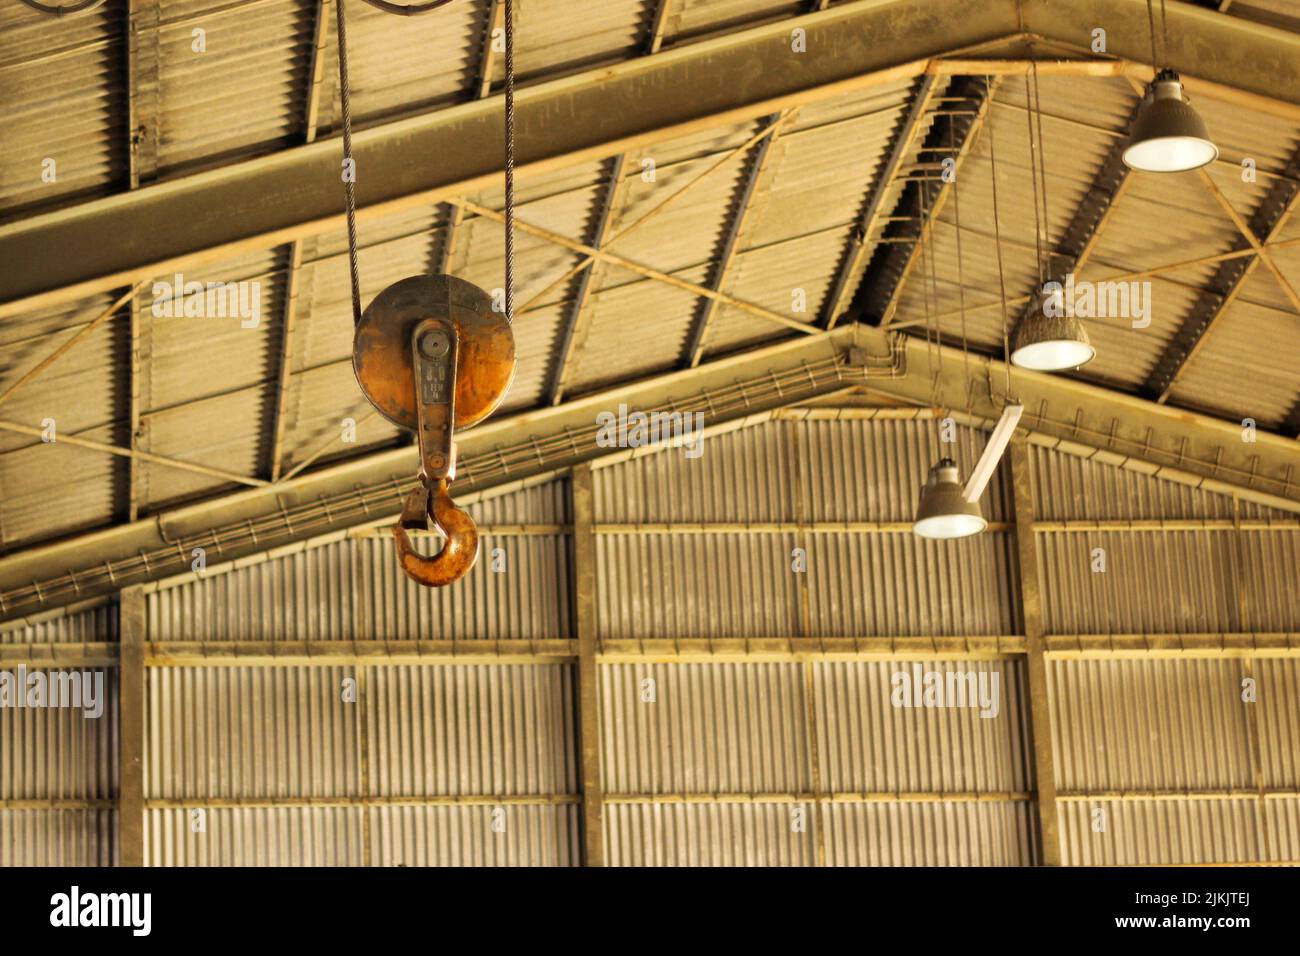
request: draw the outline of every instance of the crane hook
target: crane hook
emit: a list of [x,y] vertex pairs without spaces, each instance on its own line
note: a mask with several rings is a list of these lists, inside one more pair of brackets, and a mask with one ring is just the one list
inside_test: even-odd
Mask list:
[[[401,516],[393,531],[402,570],[412,579],[423,586],[441,587],[457,581],[471,570],[478,556],[478,532],[474,521],[468,513],[456,505],[450,495],[447,479],[439,479],[430,486],[423,483],[408,494]],[[428,530],[430,526],[444,534],[446,539],[442,548],[435,556],[427,557],[414,550],[407,530]]]

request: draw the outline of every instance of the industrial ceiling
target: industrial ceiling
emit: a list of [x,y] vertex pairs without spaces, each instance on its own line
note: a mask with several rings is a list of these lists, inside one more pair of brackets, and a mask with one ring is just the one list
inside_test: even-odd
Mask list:
[[[646,408],[701,409],[715,426],[858,384],[894,402],[955,408],[984,423],[1004,402],[1003,349],[1036,286],[1034,147],[1042,148],[1044,232],[1054,262],[1085,278],[1150,280],[1154,307],[1148,328],[1113,319],[1090,323],[1098,360],[1067,376],[1017,372],[1010,384],[1035,435],[1207,487],[1236,490],[1272,508],[1300,511],[1300,297],[1300,3],[1168,3],[1168,55],[1221,150],[1204,172],[1161,177],[1130,173],[1117,158],[1151,68],[1144,0],[607,0],[601,3],[519,3],[518,374],[501,412],[461,441],[464,484],[477,489],[545,476],[601,453],[592,440],[593,412],[615,400]],[[22,617],[187,570],[193,546],[234,558],[393,515],[416,456],[405,437],[369,410],[353,379],[338,132],[340,109],[330,8],[313,0],[129,1],[66,20],[42,17],[17,2],[0,5],[0,93],[11,114],[0,170],[0,617]],[[446,270],[492,290],[503,273],[499,2],[467,0],[401,23],[363,4],[349,5],[363,299],[405,275]],[[156,316],[154,287],[184,280],[257,282],[258,321]],[[1257,441],[1242,442],[1242,420],[1258,423]]]

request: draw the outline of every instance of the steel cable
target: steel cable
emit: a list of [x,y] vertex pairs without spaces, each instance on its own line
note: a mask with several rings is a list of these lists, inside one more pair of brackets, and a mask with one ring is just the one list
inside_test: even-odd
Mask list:
[[344,183],[345,188],[348,250],[351,293],[354,327],[360,324],[362,315],[360,292],[356,225],[355,188],[356,168],[352,150],[349,71],[344,0],[335,0],[339,53],[338,57],[343,128],[342,132],[345,167]]

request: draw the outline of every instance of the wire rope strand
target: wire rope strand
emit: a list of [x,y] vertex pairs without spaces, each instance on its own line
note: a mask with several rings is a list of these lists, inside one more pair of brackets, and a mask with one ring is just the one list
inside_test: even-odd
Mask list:
[[513,323],[514,313],[515,234],[515,186],[514,182],[515,162],[514,55],[514,19],[513,0],[505,0],[504,8],[505,68],[505,246],[505,310],[508,323]]
[[344,0],[334,0],[336,7],[336,16],[339,52],[338,56],[342,115],[342,133],[345,170],[344,177],[349,267],[354,326],[360,324],[362,315],[359,276],[356,223],[355,189],[356,167],[352,149],[349,71]]

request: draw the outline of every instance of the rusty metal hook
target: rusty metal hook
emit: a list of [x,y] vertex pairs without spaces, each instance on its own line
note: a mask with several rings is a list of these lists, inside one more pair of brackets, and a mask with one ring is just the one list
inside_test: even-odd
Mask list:
[[[478,531],[472,516],[455,504],[449,493],[447,479],[439,479],[431,484],[422,484],[408,494],[401,516],[393,531],[401,567],[408,577],[423,586],[440,587],[455,583],[472,569],[478,556]],[[406,530],[426,530],[431,526],[444,534],[446,539],[442,548],[435,556],[427,557],[415,551]]]

